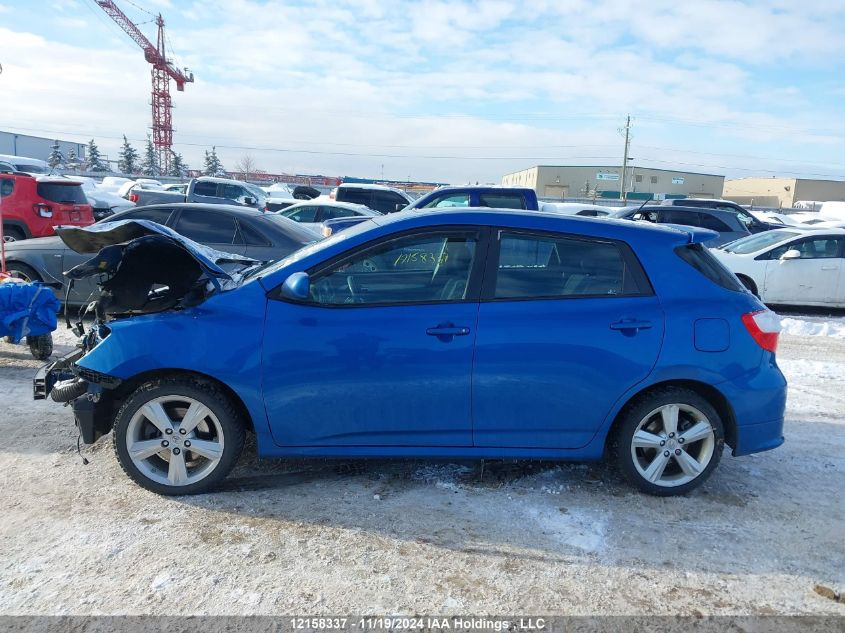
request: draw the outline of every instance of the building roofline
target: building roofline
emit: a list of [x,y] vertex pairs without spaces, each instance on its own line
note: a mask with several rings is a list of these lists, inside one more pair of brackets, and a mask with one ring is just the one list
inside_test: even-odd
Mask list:
[[[621,169],[621,165],[556,165],[538,164],[513,172],[509,172],[512,174],[536,168],[589,168],[612,169]],[[649,167],[639,165],[635,166],[628,166],[637,169],[647,169],[653,171],[657,171],[669,173],[676,173],[693,175],[726,178],[724,175],[698,172],[666,169]]]

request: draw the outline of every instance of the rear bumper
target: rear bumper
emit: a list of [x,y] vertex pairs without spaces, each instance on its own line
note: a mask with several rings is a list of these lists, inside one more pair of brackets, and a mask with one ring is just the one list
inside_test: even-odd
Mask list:
[[780,446],[784,441],[783,430],[787,391],[787,382],[772,356],[763,366],[751,373],[734,380],[722,383],[718,387],[726,397],[733,409],[736,425],[733,446],[733,455],[737,456],[769,450]]
[[735,444],[732,455],[739,456],[770,450],[778,447],[784,443],[783,429],[784,419],[780,418],[772,421],[751,425],[737,426]]

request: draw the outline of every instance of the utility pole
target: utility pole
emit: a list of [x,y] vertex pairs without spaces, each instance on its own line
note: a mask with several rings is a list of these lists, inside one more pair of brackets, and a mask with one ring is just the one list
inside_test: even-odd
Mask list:
[[624,148],[624,155],[622,164],[622,168],[620,189],[620,193],[619,197],[623,202],[626,201],[626,179],[627,169],[630,138],[631,117],[627,114],[624,130],[625,143]]

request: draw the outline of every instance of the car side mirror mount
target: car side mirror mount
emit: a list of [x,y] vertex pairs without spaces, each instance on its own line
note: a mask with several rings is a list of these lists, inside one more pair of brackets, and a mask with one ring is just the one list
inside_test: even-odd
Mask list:
[[407,205],[407,204],[396,203],[394,206],[394,210],[397,212],[398,212],[404,209]]
[[799,250],[795,249],[790,249],[781,255],[780,260],[783,261],[787,261],[799,259],[801,258],[801,254]]
[[249,206],[254,206],[256,203],[256,199],[253,197],[249,196],[245,196],[241,198],[242,205],[243,204]]
[[310,279],[308,274],[304,272],[297,272],[291,274],[283,283],[281,289],[281,295],[286,298],[296,301],[300,301],[307,300],[310,296]]

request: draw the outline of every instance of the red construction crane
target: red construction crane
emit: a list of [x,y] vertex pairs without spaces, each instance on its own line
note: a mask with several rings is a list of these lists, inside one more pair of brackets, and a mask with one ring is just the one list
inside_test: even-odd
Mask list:
[[178,91],[184,91],[185,84],[194,81],[194,76],[187,68],[183,70],[177,68],[166,58],[164,22],[160,13],[155,19],[158,29],[156,47],[151,43],[138,28],[116,5],[112,0],[94,0],[143,50],[146,61],[152,65],[152,91],[151,95],[153,144],[156,150],[159,168],[163,174],[167,174],[171,167],[173,135],[170,88],[170,79],[174,79]]

